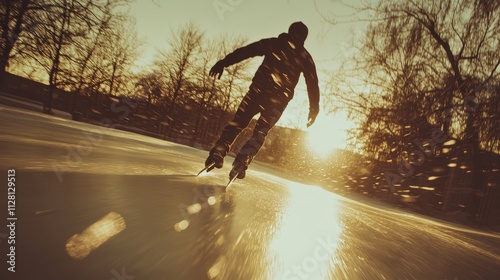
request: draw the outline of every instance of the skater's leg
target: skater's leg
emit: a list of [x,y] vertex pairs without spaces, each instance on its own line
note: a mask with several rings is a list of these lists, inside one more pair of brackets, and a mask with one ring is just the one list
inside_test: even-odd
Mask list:
[[277,123],[280,118],[282,114],[284,109],[278,109],[276,106],[271,108],[263,111],[255,126],[252,137],[245,144],[240,151],[239,154],[246,155],[255,156],[263,145],[266,137],[268,133],[272,128]]
[[247,127],[253,117],[259,112],[260,108],[259,106],[252,97],[253,94],[250,91],[242,100],[233,119],[224,129],[220,137],[211,150],[210,154],[205,163],[206,167],[214,163],[216,168],[222,168],[223,164],[223,159],[226,155],[235,139],[242,130]]
[[253,117],[259,112],[260,108],[258,104],[252,99],[252,94],[248,93],[241,102],[233,119],[223,130],[220,137],[214,146],[219,148],[223,152],[223,156],[225,156],[229,150],[236,137],[240,134],[243,129],[247,127]]
[[277,123],[281,116],[285,108],[271,107],[261,112],[261,115],[257,122],[254,130],[253,135],[246,143],[242,148],[235,159],[233,163],[233,169],[232,173],[238,173],[238,178],[243,179],[245,176],[245,172],[248,166],[263,145],[265,141],[266,136],[273,126]]

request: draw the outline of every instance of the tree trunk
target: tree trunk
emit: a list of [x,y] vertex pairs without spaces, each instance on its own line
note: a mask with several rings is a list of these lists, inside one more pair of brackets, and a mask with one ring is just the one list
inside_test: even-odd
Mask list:
[[[114,87],[116,71],[117,67],[117,63],[115,63],[117,62],[113,63],[113,68],[110,81],[109,92],[110,97],[113,93],[113,87]],[[148,99],[148,103],[149,105],[149,101]]]
[[44,105],[43,112],[44,113],[48,114],[52,114],[52,104],[53,94],[55,90],[55,86],[52,82],[49,84],[49,88]]
[[22,31],[21,26],[22,25],[24,16],[28,8],[28,4],[30,3],[30,0],[23,0],[20,7],[17,15],[15,15],[15,23],[12,32],[10,32],[11,22],[8,21],[8,18],[12,16],[11,11],[12,6],[13,2],[9,1],[5,1],[6,4],[4,18],[2,22],[3,24],[3,31],[2,35],[5,45],[2,51],[0,58],[0,88],[3,88],[3,84],[5,80],[6,73],[6,69],[8,65],[10,54]]

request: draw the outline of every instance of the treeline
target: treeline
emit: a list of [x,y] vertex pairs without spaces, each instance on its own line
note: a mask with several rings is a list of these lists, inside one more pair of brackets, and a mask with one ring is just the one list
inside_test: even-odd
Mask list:
[[165,48],[158,50],[150,66],[142,66],[137,73],[135,63],[140,53],[141,45],[135,30],[135,22],[126,11],[130,0],[16,0],[0,2],[1,53],[0,70],[0,88],[5,80],[7,68],[12,73],[48,83],[48,89],[44,91],[44,112],[50,113],[54,104],[54,93],[59,90],[74,93],[63,97],[58,94],[58,98],[69,99],[63,104],[70,104],[67,110],[84,119],[102,108],[102,95],[112,96],[125,96],[136,101],[144,112],[135,113],[148,119],[148,129],[162,135],[185,134],[195,142],[200,139],[210,141],[207,134],[210,129],[214,135],[228,121],[224,115],[236,108],[236,97],[241,96],[246,92],[250,79],[248,68],[250,63],[241,63],[227,69],[220,82],[208,76],[210,67],[230,51],[245,43],[244,37],[224,35],[210,39],[195,24],[187,23],[171,35],[170,40],[165,42]]
[[[445,198],[440,201],[446,204],[448,196],[457,189],[469,191],[471,198],[460,204],[476,215],[479,206],[487,197],[490,205],[500,205],[498,186],[499,175],[498,164],[500,124],[500,2],[495,0],[419,1],[392,0],[358,7],[356,13],[366,15],[370,22],[366,30],[354,43],[355,54],[344,61],[343,67],[334,80],[332,90],[359,123],[359,129],[353,132],[356,148],[374,159],[391,164],[392,168],[382,173],[386,178],[384,185],[394,191],[412,191],[411,186],[432,185],[434,180],[441,180],[439,191]],[[497,193],[489,197],[490,192]]]
[[130,69],[137,56],[138,39],[134,31],[134,21],[123,11],[129,0],[109,0],[105,1],[91,0],[15,0],[1,2],[0,11],[0,23],[2,35],[1,41],[0,82],[4,80],[7,67],[12,72],[44,81],[49,84],[49,88],[43,110],[49,114],[52,109],[52,97],[57,88],[89,96],[99,92],[111,93],[125,91],[130,74]]
[[159,51],[148,72],[137,74],[133,97],[143,99],[148,106],[158,110],[158,124],[162,128],[160,132],[169,134],[181,132],[191,136],[193,142],[200,141],[206,143],[206,133],[217,134],[227,123],[228,119],[222,116],[234,111],[241,97],[246,93],[251,77],[248,62],[244,62],[225,69],[225,73],[219,81],[209,75],[209,71],[217,59],[221,59],[226,54],[245,43],[245,38],[225,35],[215,38],[208,38],[191,22],[182,27],[172,37],[166,50]]

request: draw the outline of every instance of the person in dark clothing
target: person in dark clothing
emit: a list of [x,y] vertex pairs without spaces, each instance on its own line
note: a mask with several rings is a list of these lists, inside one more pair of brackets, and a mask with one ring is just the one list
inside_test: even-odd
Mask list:
[[219,139],[211,150],[205,164],[209,171],[215,168],[222,168],[224,158],[238,134],[247,127],[253,117],[260,112],[260,116],[253,131],[253,135],[245,144],[235,158],[230,175],[231,178],[235,176],[240,179],[244,178],[246,169],[263,144],[266,137],[271,128],[277,123],[287,105],[294,95],[294,90],[302,72],[306,82],[309,100],[308,128],[313,124],[319,111],[319,91],[317,74],[314,62],[310,54],[303,46],[308,33],[308,28],[301,22],[296,22],[291,24],[287,33],[282,33],[276,38],[264,39],[237,49],[215,64],[209,72],[210,76],[221,78],[224,68],[255,56],[264,56],[264,60],[257,70],[247,93],[238,108],[233,120],[224,129]]

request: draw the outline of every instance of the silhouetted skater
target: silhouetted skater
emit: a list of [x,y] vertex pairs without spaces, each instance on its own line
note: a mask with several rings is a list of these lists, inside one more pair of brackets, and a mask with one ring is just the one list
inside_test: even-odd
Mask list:
[[224,68],[254,56],[264,56],[264,60],[257,70],[247,93],[238,108],[233,120],[224,129],[219,139],[211,150],[205,163],[207,167],[214,164],[208,171],[214,168],[222,168],[224,159],[237,135],[245,128],[256,114],[261,114],[257,122],[252,136],[237,155],[230,174],[231,179],[237,174],[237,178],[241,179],[245,177],[245,171],[252,160],[264,143],[266,135],[279,119],[294,94],[294,89],[302,72],[306,82],[310,105],[308,119],[308,127],[313,124],[319,111],[319,93],[318,80],[315,65],[311,56],[303,46],[308,33],[308,28],[301,21],[291,24],[287,33],[282,33],[276,38],[264,39],[241,48],[237,49],[215,64],[210,71],[210,76],[216,76],[220,79]]

